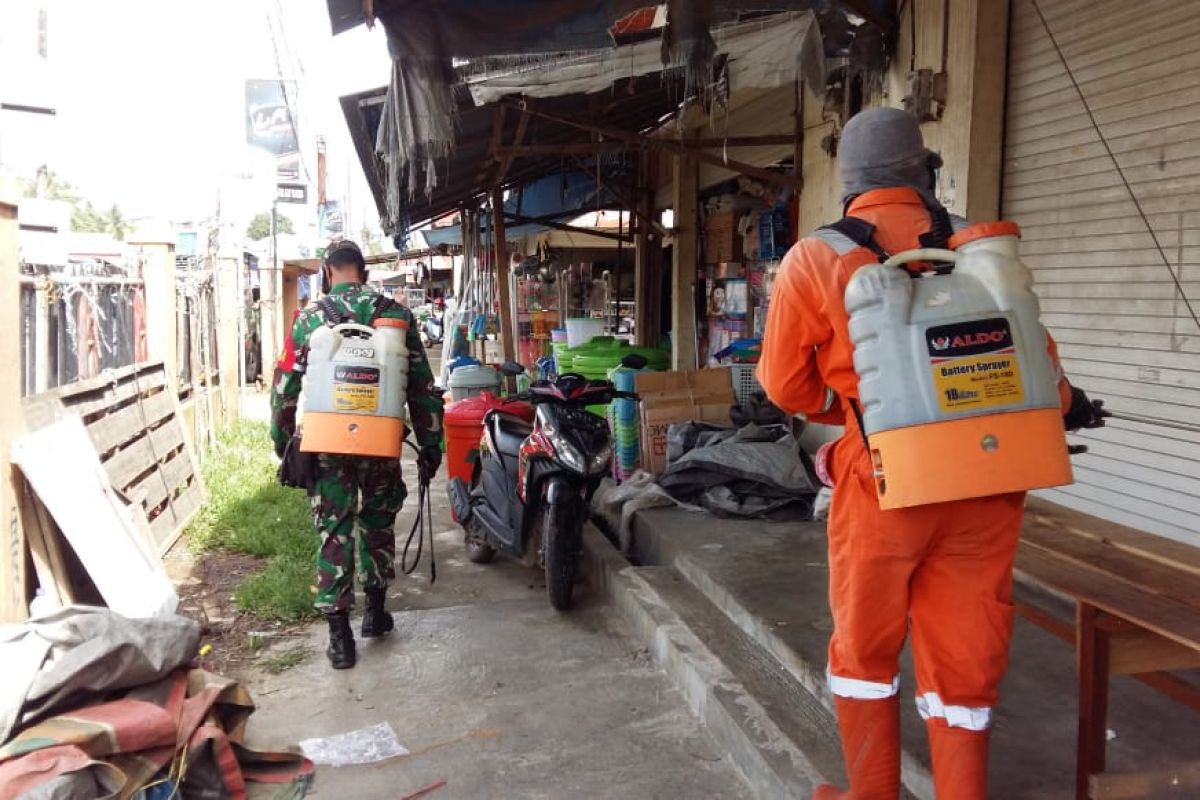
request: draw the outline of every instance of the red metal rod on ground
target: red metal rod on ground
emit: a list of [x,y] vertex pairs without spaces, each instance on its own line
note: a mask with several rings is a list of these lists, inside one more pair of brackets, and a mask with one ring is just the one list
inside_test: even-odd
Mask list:
[[432,784],[413,793],[401,797],[399,800],[416,800],[419,798],[424,797],[447,785],[447,779],[443,778]]

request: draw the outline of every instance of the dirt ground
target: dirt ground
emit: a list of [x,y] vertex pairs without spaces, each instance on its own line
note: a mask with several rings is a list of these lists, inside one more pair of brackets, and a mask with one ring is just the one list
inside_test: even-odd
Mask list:
[[197,621],[202,629],[202,666],[212,672],[244,681],[264,671],[269,672],[279,668],[278,654],[292,651],[305,637],[306,623],[286,625],[277,621],[262,619],[239,609],[234,598],[235,589],[245,578],[261,569],[266,560],[257,557],[214,551],[196,555],[189,550],[186,540],[180,540],[165,559],[168,572],[175,584],[180,600],[178,613]]

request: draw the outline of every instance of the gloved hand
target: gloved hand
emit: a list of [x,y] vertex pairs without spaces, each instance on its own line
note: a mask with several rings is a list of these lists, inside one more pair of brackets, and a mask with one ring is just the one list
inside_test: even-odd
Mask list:
[[442,453],[439,445],[426,445],[421,448],[418,458],[418,468],[420,479],[425,482],[430,482],[439,470],[442,459]]
[[1064,426],[1069,431],[1075,431],[1081,428],[1090,429],[1104,427],[1106,418],[1110,417],[1111,413],[1103,408],[1104,400],[1090,400],[1082,389],[1072,386],[1072,401],[1070,409],[1064,416]]

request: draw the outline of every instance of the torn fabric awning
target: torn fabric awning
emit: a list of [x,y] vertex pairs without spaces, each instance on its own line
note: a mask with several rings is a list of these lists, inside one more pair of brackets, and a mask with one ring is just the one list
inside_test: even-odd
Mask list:
[[[507,96],[552,97],[578,93],[588,94],[608,90],[616,80],[654,74],[663,70],[661,41],[654,39],[624,46],[539,56],[513,56],[487,60],[489,71],[466,81],[476,105],[485,105]],[[718,56],[724,56],[728,62],[730,87],[734,91],[746,88],[768,89],[792,83],[803,76],[811,86],[821,87],[824,82],[824,49],[814,15],[806,11],[758,18],[713,28],[712,34]]]

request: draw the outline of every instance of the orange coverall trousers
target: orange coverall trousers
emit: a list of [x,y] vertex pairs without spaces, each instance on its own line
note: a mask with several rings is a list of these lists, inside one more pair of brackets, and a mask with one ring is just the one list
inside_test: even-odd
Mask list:
[[[928,725],[938,800],[980,800],[986,796],[987,734],[1005,668],[1013,621],[1011,598],[1012,571],[1023,511],[1023,493],[885,511],[879,509],[870,461],[849,402],[859,395],[843,295],[853,272],[877,257],[843,236],[819,231],[795,245],[782,262],[772,292],[758,377],[769,398],[787,413],[804,413],[811,421],[847,425],[845,435],[834,445],[825,470],[834,486],[829,526],[830,603],[835,624],[829,651],[829,680],[836,704],[853,800],[895,800],[899,793],[899,655],[910,631],[916,667],[918,709]],[[878,189],[862,194],[850,206],[849,213],[876,225],[875,240],[890,253],[914,248],[932,222],[920,198],[910,189]],[[1059,383],[1065,410],[1069,406],[1070,390],[1064,379]],[[845,797],[826,786],[818,798]],[[1047,343],[1057,365],[1055,343]]]
[[[829,681],[839,712],[854,800],[897,797],[899,786],[898,674],[900,653],[910,630],[916,671],[916,703],[929,728],[938,798],[986,798],[987,732],[1007,663],[1013,620],[1011,599],[1012,569],[1023,513],[1024,493],[886,511],[879,509],[870,462],[852,421],[847,434],[834,448],[830,466],[835,485],[829,524],[830,603],[835,627],[829,648]],[[855,737],[871,737],[855,748]]]

